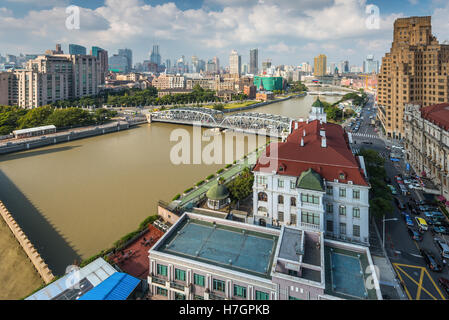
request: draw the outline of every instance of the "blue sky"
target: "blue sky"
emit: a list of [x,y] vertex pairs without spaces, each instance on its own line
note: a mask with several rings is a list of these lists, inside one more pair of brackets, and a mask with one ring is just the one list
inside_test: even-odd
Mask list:
[[[306,61],[312,62],[315,55],[326,53],[329,63],[348,59],[351,65],[360,65],[367,54],[374,54],[379,61],[391,45],[393,21],[398,17],[417,15],[432,15],[434,33],[440,41],[449,40],[449,1],[445,0],[192,0],[185,1],[137,0],[0,0],[0,54],[40,53],[60,42],[66,51],[69,43],[77,43],[89,47],[96,45],[107,49],[111,55],[121,48],[127,47],[133,50],[135,62],[147,59],[154,41],[159,44],[163,59],[177,59],[183,54],[189,59],[194,54],[205,60],[218,56],[223,66],[227,65],[230,51],[235,48],[241,55],[244,63],[249,61],[249,48],[259,48],[259,61],[270,57],[274,64],[299,64]],[[68,30],[65,25],[67,17],[66,8],[70,5],[80,6],[80,30]],[[365,6],[373,4],[380,9],[379,28],[370,28],[365,24],[368,17]]]

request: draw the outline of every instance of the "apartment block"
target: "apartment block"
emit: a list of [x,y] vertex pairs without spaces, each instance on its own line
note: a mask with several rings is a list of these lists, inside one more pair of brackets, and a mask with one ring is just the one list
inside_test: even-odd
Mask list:
[[159,90],[169,89],[180,88],[185,88],[186,86],[186,79],[184,76],[172,75],[162,74],[157,78],[153,79],[152,84],[153,86]]
[[432,34],[431,17],[413,17],[396,19],[394,26],[394,38],[390,52],[383,57],[378,82],[378,118],[381,122],[387,136],[399,139],[404,137],[404,126],[403,122],[405,105],[409,104],[418,105],[422,107],[448,102],[449,98],[449,45],[440,44]]
[[17,79],[16,75],[12,72],[0,72],[0,105],[17,105],[18,96]]

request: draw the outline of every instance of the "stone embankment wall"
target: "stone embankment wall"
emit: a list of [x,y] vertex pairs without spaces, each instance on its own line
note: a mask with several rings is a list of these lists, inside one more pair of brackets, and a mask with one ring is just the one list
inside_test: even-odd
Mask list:
[[46,284],[50,283],[55,277],[36,249],[22,230],[3,203],[0,200],[0,213],[2,217],[12,232],[23,249]]

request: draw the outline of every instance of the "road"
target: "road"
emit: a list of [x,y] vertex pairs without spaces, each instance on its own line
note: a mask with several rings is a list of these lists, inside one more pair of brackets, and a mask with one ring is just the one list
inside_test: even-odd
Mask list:
[[[391,213],[387,213],[385,219],[398,219],[395,221],[386,221],[385,249],[399,280],[402,284],[407,297],[411,300],[446,300],[448,297],[442,288],[438,285],[438,278],[442,276],[449,279],[448,267],[445,267],[442,273],[436,273],[429,270],[420,252],[421,247],[433,253],[438,262],[442,264],[440,253],[434,243],[431,231],[427,231],[423,236],[423,241],[418,243],[412,239],[408,233],[404,219],[395,205],[395,210]],[[362,120],[358,132],[352,134],[353,143],[350,147],[356,152],[364,147],[378,151],[386,160],[385,167],[387,174],[391,179],[394,186],[399,190],[394,178],[400,173],[406,175],[404,162],[394,163],[389,160],[389,152],[386,148],[388,144],[391,148],[392,142],[386,142],[379,137],[374,127],[370,125],[370,120],[369,118],[372,114],[375,118],[374,102],[372,97],[361,113]],[[413,190],[411,196],[397,196],[402,202],[407,203],[413,197],[417,200],[422,200],[424,197],[420,191]],[[376,219],[378,229],[382,234],[382,219]],[[414,215],[410,216],[414,219]]]

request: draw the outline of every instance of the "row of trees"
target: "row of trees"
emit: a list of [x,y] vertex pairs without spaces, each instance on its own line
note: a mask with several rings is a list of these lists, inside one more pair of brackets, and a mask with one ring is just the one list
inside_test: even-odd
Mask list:
[[94,124],[101,124],[113,117],[117,115],[116,111],[99,108],[92,112],[78,108],[72,108],[56,109],[51,106],[45,106],[32,109],[24,109],[16,107],[6,106],[0,106],[0,135],[6,135],[17,129],[23,129],[47,125],[54,125],[59,128],[73,126],[82,126]]
[[365,163],[371,186],[371,191],[370,210],[375,216],[381,218],[388,212],[392,212],[394,209],[392,202],[393,199],[390,190],[387,186],[386,180],[387,176],[385,168],[385,160],[374,150],[362,148],[358,155],[364,156]]
[[227,186],[230,192],[231,199],[235,202],[240,201],[246,199],[253,191],[254,175],[247,166],[235,179],[230,182]]
[[303,83],[300,81],[295,81],[297,82],[292,82],[290,85],[290,92],[295,92],[293,93],[300,92],[307,92],[308,90],[307,86]]

